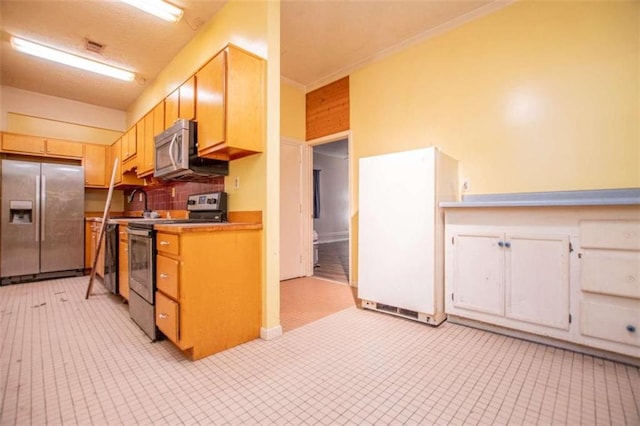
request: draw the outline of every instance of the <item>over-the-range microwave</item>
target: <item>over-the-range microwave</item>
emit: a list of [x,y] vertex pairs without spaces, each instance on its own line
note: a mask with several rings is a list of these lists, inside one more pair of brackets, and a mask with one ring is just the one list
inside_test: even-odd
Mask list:
[[229,170],[227,161],[217,160],[198,157],[197,134],[197,123],[191,120],[179,119],[167,129],[154,137],[155,147],[155,164],[154,177],[170,180],[196,180],[218,176],[227,176]]

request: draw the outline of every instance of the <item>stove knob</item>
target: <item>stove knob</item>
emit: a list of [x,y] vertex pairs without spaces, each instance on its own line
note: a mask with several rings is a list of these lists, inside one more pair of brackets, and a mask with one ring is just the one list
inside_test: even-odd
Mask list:
[[196,203],[197,202],[193,199],[189,199],[187,203],[189,205],[195,205]]

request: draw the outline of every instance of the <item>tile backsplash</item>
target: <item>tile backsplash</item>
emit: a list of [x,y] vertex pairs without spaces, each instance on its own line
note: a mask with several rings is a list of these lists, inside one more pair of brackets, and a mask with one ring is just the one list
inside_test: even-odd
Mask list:
[[[224,177],[216,177],[204,182],[168,182],[160,186],[155,186],[147,188],[142,188],[147,195],[148,208],[151,210],[186,210],[187,197],[192,194],[209,192],[224,191]],[[141,202],[137,192],[134,199],[131,203],[127,203],[127,198],[133,189],[124,191],[125,198],[124,207],[124,211],[142,211],[144,208],[144,196]],[[172,198],[172,191],[175,187],[175,196]]]

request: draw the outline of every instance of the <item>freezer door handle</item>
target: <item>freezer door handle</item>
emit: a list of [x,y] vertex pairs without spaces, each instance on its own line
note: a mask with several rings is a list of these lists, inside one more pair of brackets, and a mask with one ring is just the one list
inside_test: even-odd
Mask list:
[[35,242],[39,242],[40,234],[39,236],[40,228],[39,214],[40,204],[40,175],[37,175],[35,182],[35,213],[34,217],[35,231]]
[[46,212],[46,177],[44,174],[42,177],[42,201],[40,205],[41,211],[42,220],[41,233],[41,241],[45,241],[45,228],[44,224],[46,223],[46,216],[45,218]]

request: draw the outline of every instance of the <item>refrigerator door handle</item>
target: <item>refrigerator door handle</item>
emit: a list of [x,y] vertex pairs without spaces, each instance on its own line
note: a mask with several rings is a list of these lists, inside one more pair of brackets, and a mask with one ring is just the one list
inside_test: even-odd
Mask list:
[[42,193],[41,195],[42,201],[40,205],[42,220],[41,219],[42,224],[41,229],[41,241],[45,241],[45,231],[46,217],[45,219],[46,211],[46,176],[42,174]]
[[35,241],[39,243],[40,233],[39,235],[40,227],[39,215],[40,205],[40,175],[37,174],[35,184],[35,213],[34,217],[35,231]]

